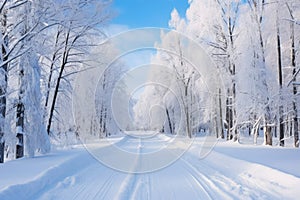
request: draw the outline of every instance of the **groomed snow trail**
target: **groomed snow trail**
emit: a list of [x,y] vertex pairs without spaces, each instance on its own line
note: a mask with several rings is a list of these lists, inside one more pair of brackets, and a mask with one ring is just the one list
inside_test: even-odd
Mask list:
[[[8,180],[6,187],[0,180],[0,199],[84,199],[84,200],[95,199],[214,199],[295,199],[300,196],[299,188],[300,182],[300,178],[294,175],[275,169],[272,167],[248,161],[240,156],[239,158],[230,156],[230,153],[223,154],[221,150],[227,146],[225,144],[221,148],[217,146],[209,155],[204,158],[200,158],[199,154],[203,140],[201,138],[196,140],[189,150],[174,163],[159,170],[153,172],[137,174],[121,172],[110,168],[97,160],[84,149],[76,149],[73,154],[68,152],[65,159],[57,158],[53,157],[49,165],[44,164],[43,168],[33,173],[33,177],[27,177],[19,181]],[[166,146],[170,142],[171,138],[163,135],[155,135],[157,136],[141,138],[137,137],[125,136],[116,142],[115,145],[124,150],[137,154],[136,162],[132,163],[133,168],[138,165],[143,154],[152,152]],[[26,162],[27,159],[8,163],[13,168],[15,163],[19,163]],[[8,170],[4,167],[2,170],[0,167],[0,179],[2,171]],[[35,160],[38,167],[39,165],[39,160]],[[33,161],[32,167],[33,169],[35,164]],[[273,149],[269,149],[271,153]]]

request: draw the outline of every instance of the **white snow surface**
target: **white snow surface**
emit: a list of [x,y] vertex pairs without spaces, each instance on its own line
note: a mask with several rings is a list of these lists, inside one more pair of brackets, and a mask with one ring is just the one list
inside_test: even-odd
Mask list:
[[[205,158],[200,158],[199,154],[204,138],[199,136],[185,154],[172,164],[154,172],[138,174],[120,172],[108,167],[97,160],[82,146],[78,146],[73,149],[65,150],[56,150],[47,155],[10,161],[0,165],[0,199],[78,199],[184,199],[298,199],[300,195],[300,153],[299,149],[245,145],[237,143],[220,141]],[[168,141],[168,136],[161,136],[157,135],[150,138],[142,138],[127,136],[120,136],[120,138],[111,138],[112,143],[133,152],[134,148],[141,155],[152,151],[156,144],[158,148],[162,148],[162,143]]]

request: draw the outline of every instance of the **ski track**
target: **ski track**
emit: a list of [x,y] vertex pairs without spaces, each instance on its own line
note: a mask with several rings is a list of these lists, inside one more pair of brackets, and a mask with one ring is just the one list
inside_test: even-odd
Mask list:
[[[125,173],[114,170],[100,163],[85,151],[79,153],[54,166],[47,169],[38,176],[27,182],[20,184],[8,186],[0,191],[0,199],[42,199],[46,200],[55,199],[83,199],[87,200],[92,199],[141,199],[145,200],[154,199],[243,199],[279,199],[283,197],[280,192],[281,190],[288,191],[293,187],[300,183],[299,178],[273,169],[260,164],[254,163],[231,157],[218,151],[213,151],[205,159],[199,159],[199,144],[196,142],[181,158],[171,165],[158,171],[140,174],[132,173]],[[141,156],[145,153],[153,152],[156,143],[158,149],[167,146],[168,143],[172,141],[172,138],[164,135],[159,135],[147,138],[139,138],[126,135],[121,139],[113,144],[117,147],[137,155],[134,163],[132,163],[132,172],[142,161]],[[264,172],[268,171],[277,174],[279,178],[269,179]],[[292,183],[280,183],[280,177],[288,176]],[[285,199],[292,199],[293,195],[285,196]],[[221,163],[225,161],[229,163]]]
[[[88,167],[88,160],[92,159],[91,157],[86,155],[87,154],[80,153],[80,155],[73,156],[64,162],[56,166],[47,169],[37,177],[30,181],[25,183],[9,186],[5,188],[0,191],[0,199],[36,199],[44,192],[48,191],[48,189],[54,187],[57,183],[62,182],[72,175],[77,173],[82,170],[86,167]],[[69,168],[72,170],[65,171],[65,168]],[[71,169],[70,166],[75,166]],[[82,162],[78,162],[79,159]],[[22,192],[25,190],[27,192]],[[22,194],[22,196],[19,195]]]
[[[280,178],[273,177],[268,176],[268,174],[273,172],[279,176],[288,177],[295,182],[299,184],[300,182],[299,178],[290,175],[256,163],[251,163],[245,160],[240,160],[218,152],[214,152],[207,158],[201,160],[197,159],[196,152],[192,150],[182,158],[189,160],[191,167],[195,168],[202,180],[208,180],[221,190],[229,195],[231,199],[239,199],[243,196],[243,199],[279,199],[282,195],[282,188],[287,190],[292,189],[298,184],[289,184],[285,186]],[[217,161],[221,159],[228,160],[228,163],[222,163]],[[285,196],[284,199],[295,199],[292,195],[288,196]],[[273,178],[277,179],[276,181],[272,181]],[[239,163],[235,167],[234,163]]]

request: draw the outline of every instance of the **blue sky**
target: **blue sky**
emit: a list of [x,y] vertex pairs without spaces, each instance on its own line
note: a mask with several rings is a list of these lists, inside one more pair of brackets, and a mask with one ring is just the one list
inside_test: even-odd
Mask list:
[[[147,30],[144,34],[133,32],[128,35],[124,32],[130,29],[149,27],[168,28],[168,24],[172,10],[176,8],[183,18],[188,7],[188,0],[113,0],[113,9],[117,12],[117,16],[112,20],[108,30],[110,35],[114,35],[123,32],[125,37],[118,46],[122,50],[122,46],[131,49],[131,45],[143,46],[144,42],[153,43],[159,41],[160,33],[155,31]],[[135,51],[122,57],[123,62],[131,69],[131,76],[126,76],[125,82],[127,85],[129,94],[134,95],[131,97],[138,99],[144,88],[135,87],[147,81],[148,74],[146,68],[141,66],[147,64],[151,63],[151,57],[156,53],[152,51]],[[134,90],[134,88],[139,88],[139,90]],[[143,71],[139,70],[142,67]]]
[[113,19],[112,23],[115,24],[125,25],[130,28],[153,27],[159,27],[168,28],[168,22],[170,18],[170,14],[174,7],[177,9],[181,16],[184,16],[186,10],[188,6],[188,0],[113,0],[113,8],[117,11],[118,15]]

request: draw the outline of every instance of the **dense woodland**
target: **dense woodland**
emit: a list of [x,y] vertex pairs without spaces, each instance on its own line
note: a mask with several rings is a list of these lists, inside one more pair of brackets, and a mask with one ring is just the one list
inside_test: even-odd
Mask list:
[[[267,0],[191,0],[185,16],[180,17],[176,9],[171,13],[170,28],[189,37],[201,45],[212,59],[217,67],[217,74],[223,82],[217,84],[213,80],[208,84],[216,86],[210,95],[206,95],[201,76],[196,76],[193,67],[184,59],[184,55],[189,53],[189,47],[183,45],[175,32],[161,32],[161,43],[156,44],[157,54],[152,58],[152,62],[162,64],[174,72],[172,76],[168,76],[162,71],[152,70],[150,76],[166,80],[175,93],[170,94],[169,90],[155,87],[147,87],[134,108],[136,116],[138,116],[137,126],[149,129],[157,129],[167,133],[176,134],[183,133],[190,137],[201,130],[206,130],[228,140],[239,140],[241,136],[253,137],[255,141],[260,129],[263,130],[266,145],[272,145],[275,138],[283,147],[287,138],[294,137],[294,147],[299,147],[299,129],[300,101],[299,93],[300,33],[300,2],[296,0],[271,1]],[[58,1],[54,0],[1,0],[0,5],[1,34],[0,41],[2,48],[0,55],[0,161],[49,152],[52,143],[65,137],[68,132],[75,133],[87,130],[75,125],[72,114],[72,99],[75,75],[96,66],[105,65],[114,54],[113,47],[100,41],[106,37],[103,29],[114,15],[110,8],[110,1],[81,0]],[[97,116],[88,116],[90,133],[106,136],[118,131],[112,115],[109,99],[122,70],[122,63],[116,63],[116,70],[106,70],[97,89]],[[150,106],[156,104],[164,105],[163,114],[167,120],[157,120],[150,125],[144,116],[145,100]],[[174,54],[158,50],[162,48],[173,49]],[[120,93],[125,91],[120,88]]]

